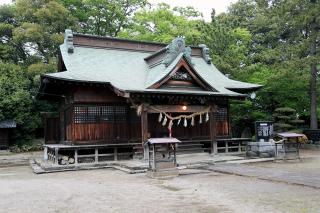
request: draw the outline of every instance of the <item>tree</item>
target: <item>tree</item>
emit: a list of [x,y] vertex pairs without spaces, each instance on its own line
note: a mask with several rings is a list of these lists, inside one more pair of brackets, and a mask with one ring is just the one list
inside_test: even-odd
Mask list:
[[13,37],[8,41],[19,46],[23,51],[25,55],[20,59],[22,60],[33,59],[28,64],[34,63],[36,58],[40,59],[44,62],[48,62],[50,57],[55,57],[58,52],[58,47],[63,41],[63,33],[66,28],[70,28],[74,25],[75,19],[70,15],[69,11],[58,2],[53,0],[50,1],[46,0],[32,1],[34,0],[17,0],[15,7],[15,18],[19,25],[12,31]]
[[[235,77],[239,79],[250,79],[250,76],[260,72],[259,69],[253,71],[252,67],[267,66],[273,74],[266,79],[265,88],[258,93],[271,101],[264,101],[266,112],[272,112],[275,108],[289,106],[296,109],[300,115],[308,113],[311,119],[310,128],[317,128],[316,82],[317,74],[317,64],[319,64],[319,53],[316,51],[319,45],[319,31],[320,3],[316,0],[241,0],[229,7],[229,13],[223,14],[220,18],[225,24],[233,28],[240,27],[246,27],[252,35],[252,41],[249,47],[249,52],[248,57],[250,66],[242,72],[235,72]],[[308,90],[307,79],[309,75],[310,82],[309,95]],[[310,96],[309,109],[311,110],[306,110],[308,104],[307,97]],[[258,80],[251,78],[254,82]]]
[[4,63],[0,63],[0,120],[5,119],[13,119],[17,122],[18,126],[18,130],[15,135],[17,140],[33,138],[30,134],[37,127],[39,120],[35,118],[32,98],[30,93],[28,91],[29,85],[29,81],[26,75],[22,69],[18,66],[13,64]]
[[206,44],[210,48],[211,56],[215,65],[219,68],[219,70],[226,74],[230,74],[236,78],[237,73],[241,72],[246,66],[250,64],[248,60],[249,50],[249,45],[251,44],[252,36],[250,32],[246,28],[236,27],[229,25],[224,22],[223,17],[218,16],[216,17],[213,13],[212,17],[212,21],[209,23],[204,23],[204,22],[200,25],[201,37],[201,41]]
[[277,23],[275,29],[279,34],[279,43],[285,43],[284,48],[288,54],[284,54],[287,61],[293,61],[293,63],[302,63],[305,70],[309,66],[310,68],[310,129],[318,129],[317,112],[317,88],[316,84],[317,80],[317,65],[319,64],[320,58],[319,53],[317,53],[317,48],[319,47],[320,27],[320,1],[316,0],[283,0],[281,1],[270,1],[269,3],[274,12],[269,14],[275,17],[274,19]]
[[80,32],[103,36],[110,36],[117,37],[120,31],[128,26],[131,22],[131,18],[136,10],[143,7],[147,4],[147,0],[80,0],[82,1],[74,0],[60,0],[64,5],[64,6],[70,10],[71,14],[79,20],[77,28]]
[[186,42],[189,44],[196,45],[200,44],[200,32],[197,28],[197,25],[202,21],[198,20],[202,17],[200,13],[195,10],[191,7],[184,8],[178,7],[171,9],[169,5],[162,3],[158,4],[156,8],[150,8],[152,9],[145,8],[140,11],[136,12],[133,18],[133,23],[129,27],[119,34],[120,37],[129,38],[140,40],[163,42],[169,43],[174,38],[178,36],[185,36]]
[[25,0],[18,0],[16,4],[0,6],[0,95],[0,120],[5,119],[14,119],[18,125],[14,135],[14,141],[21,144],[26,143],[32,139],[36,128],[43,126],[40,112],[53,110],[52,106],[34,99],[39,86],[39,79],[40,75],[48,72],[54,72],[57,66],[55,57],[58,51],[58,47],[63,41],[63,32],[65,28],[73,25],[75,19],[71,17],[68,11],[60,4],[56,1],[41,0],[37,1]]

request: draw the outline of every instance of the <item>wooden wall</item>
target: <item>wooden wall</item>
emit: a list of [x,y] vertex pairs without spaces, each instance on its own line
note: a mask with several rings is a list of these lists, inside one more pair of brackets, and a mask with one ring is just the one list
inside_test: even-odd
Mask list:
[[78,86],[74,89],[73,96],[73,102],[76,103],[126,103],[126,99],[117,95],[107,87],[98,87]]
[[79,105],[76,105],[66,110],[66,140],[75,143],[104,143],[133,142],[140,141],[141,135],[141,131],[140,118],[135,114],[135,110],[131,109],[129,105],[102,105],[83,104]]
[[[75,143],[102,143],[135,142],[140,142],[141,138],[141,118],[136,115],[135,109],[131,109],[129,105],[86,105],[82,104],[71,107],[66,110],[66,140]],[[182,139],[204,139],[209,138],[210,135],[209,122],[204,122],[205,118],[203,116],[203,122],[200,124],[197,116],[194,127],[190,125],[190,120],[188,120],[188,126],[184,128],[182,120],[178,127],[176,121],[173,126],[173,136]],[[148,116],[148,131],[149,137],[168,137],[168,131],[167,127],[158,122],[158,113],[150,113]],[[224,137],[229,136],[229,127],[227,117],[216,115],[216,126],[217,136]],[[107,113],[103,112],[108,109]]]
[[59,117],[46,117],[45,120],[45,129],[44,127],[45,135],[44,133],[45,139],[45,143],[48,144],[54,144],[59,143],[60,139],[60,121]]

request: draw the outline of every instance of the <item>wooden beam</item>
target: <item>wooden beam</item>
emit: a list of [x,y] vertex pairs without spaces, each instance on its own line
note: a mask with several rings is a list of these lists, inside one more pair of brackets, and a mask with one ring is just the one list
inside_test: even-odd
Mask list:
[[205,110],[208,106],[204,106],[194,105],[187,106],[187,108],[188,109],[184,110],[182,108],[183,105],[151,105],[147,108],[147,112],[150,113],[157,113],[159,112],[151,108],[155,108],[164,112],[172,112],[189,113],[200,112]]

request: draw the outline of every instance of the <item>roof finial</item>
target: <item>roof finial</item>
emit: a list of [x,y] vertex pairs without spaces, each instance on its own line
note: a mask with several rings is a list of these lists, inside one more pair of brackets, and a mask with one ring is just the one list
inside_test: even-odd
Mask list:
[[65,32],[65,42],[67,49],[68,53],[73,53],[74,51],[73,39],[73,35],[72,30],[68,29],[66,29]]
[[202,55],[205,61],[209,64],[211,64],[211,58],[209,54],[210,54],[210,49],[208,48],[207,47],[205,44],[201,44],[198,46],[202,48]]
[[176,57],[181,53],[183,53],[186,58],[191,65],[192,65],[191,60],[191,48],[185,46],[185,42],[184,37],[180,36],[178,37],[177,37],[166,47],[167,49],[167,53],[166,58],[165,58],[163,63],[167,66],[169,66]]

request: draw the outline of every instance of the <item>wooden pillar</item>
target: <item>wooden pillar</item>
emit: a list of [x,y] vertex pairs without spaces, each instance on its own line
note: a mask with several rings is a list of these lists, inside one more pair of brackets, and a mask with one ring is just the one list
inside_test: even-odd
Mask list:
[[95,148],[95,163],[98,163],[98,148]]
[[176,143],[173,144],[174,150],[173,149],[174,153],[174,165],[177,166],[176,153],[176,147],[177,149]]
[[229,141],[226,141],[225,144],[225,153],[228,153],[229,151]]
[[147,155],[150,153],[147,153],[146,146],[144,144],[147,142],[148,138],[148,115],[147,106],[146,104],[142,104],[141,119],[141,131],[142,145],[144,152],[144,157],[145,161],[148,157]]
[[56,148],[55,149],[55,164],[58,165],[58,161],[59,157],[58,150],[60,149]]
[[148,150],[148,154],[147,152],[148,156],[149,168],[151,168],[151,163],[150,159],[151,161],[150,152],[150,144],[149,143],[147,144]]
[[44,161],[47,162],[48,160],[48,147],[45,146],[44,149],[44,155],[43,158],[44,156]]
[[219,153],[217,152],[217,148],[216,131],[216,120],[214,115],[215,109],[216,111],[216,106],[214,105],[212,105],[210,112],[209,123],[210,121],[210,133],[211,149],[211,154],[215,154]]
[[144,144],[148,139],[148,116],[147,107],[144,103],[142,106],[141,119],[141,127],[142,135],[141,133],[142,140],[142,144]]
[[227,112],[228,126],[228,135],[231,139],[232,134],[231,129],[231,123],[230,108],[230,103],[228,99],[227,104]]
[[60,107],[59,112],[59,116],[60,132],[60,140],[63,141],[65,140],[65,112],[63,107]]
[[75,161],[75,165],[79,164],[78,163],[78,151],[79,150],[75,149],[74,159]]
[[242,141],[240,139],[238,146],[238,152],[241,153],[242,153]]
[[114,161],[117,161],[118,159],[118,151],[116,146],[114,149]]
[[156,148],[154,143],[153,146],[153,154],[152,152],[153,156],[153,171],[157,170],[156,169]]

